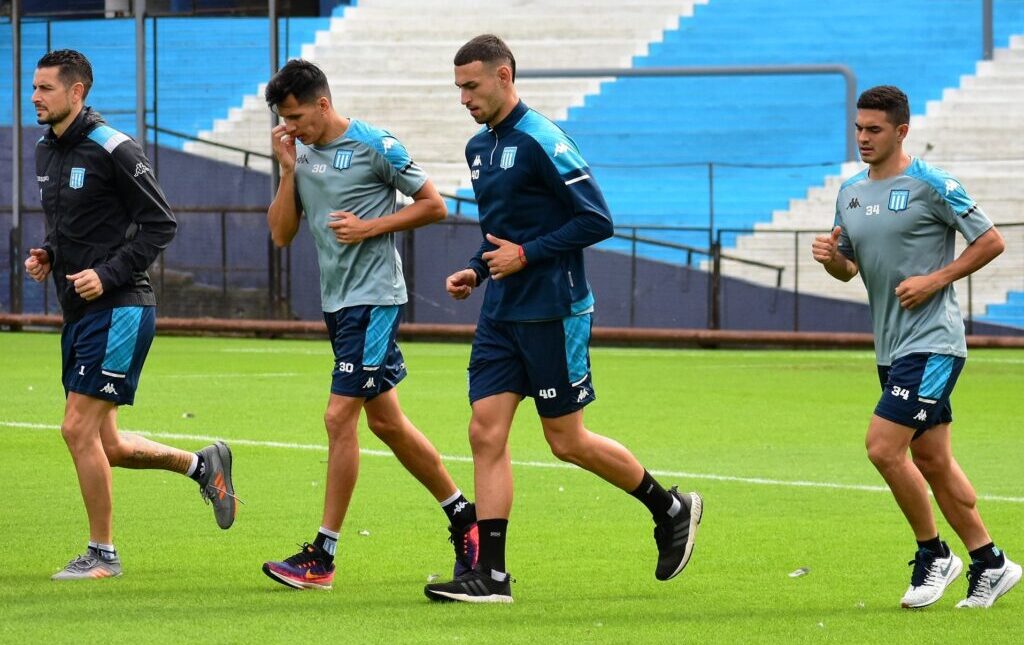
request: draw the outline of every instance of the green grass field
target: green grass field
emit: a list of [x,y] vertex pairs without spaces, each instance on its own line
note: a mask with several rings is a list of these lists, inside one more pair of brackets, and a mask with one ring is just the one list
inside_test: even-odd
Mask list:
[[[508,606],[432,605],[421,592],[430,574],[450,575],[451,557],[444,517],[431,498],[364,427],[361,475],[339,545],[339,567],[332,592],[297,592],[273,583],[259,571],[262,561],[288,556],[315,533],[320,517],[326,454],[322,418],[332,363],[327,342],[160,337],[153,346],[134,407],[121,409],[120,426],[182,448],[197,450],[216,436],[230,442],[235,456],[235,486],[245,503],[232,530],[220,532],[192,482],[177,474],[115,470],[115,540],[126,570],[122,579],[57,584],[48,577],[86,545],[87,526],[70,458],[58,431],[63,408],[57,335],[0,333],[1,526],[0,642],[573,642],[872,643],[884,641],[1018,643],[1024,588],[1015,589],[988,612],[960,612],[952,607],[966,593],[966,580],[956,582],[941,602],[925,611],[901,611],[897,605],[909,579],[914,538],[863,451],[863,434],[879,390],[870,351],[685,351],[597,348],[592,352],[598,401],[587,409],[588,427],[621,440],[665,483],[701,491],[706,501],[704,521],[691,567],[670,583],[656,582],[650,518],[639,503],[586,472],[563,466],[547,451],[531,401],[523,405],[511,438],[517,491],[508,554],[515,604]],[[973,351],[955,394],[955,450],[981,496],[981,511],[998,543],[1017,561],[1024,559],[1024,490],[1021,479],[1024,456],[1024,353]],[[459,485],[471,493],[465,369],[468,345],[404,344],[410,375],[399,390],[408,416],[435,442]],[[967,554],[944,522],[939,529],[962,558]],[[811,571],[800,578],[787,575],[802,566]]]

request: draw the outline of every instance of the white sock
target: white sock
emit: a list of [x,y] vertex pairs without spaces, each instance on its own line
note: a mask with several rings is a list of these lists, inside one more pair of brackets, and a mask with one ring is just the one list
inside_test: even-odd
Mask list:
[[337,543],[340,533],[333,531],[321,526],[318,533],[326,537],[325,538],[323,548],[326,552],[332,556],[332,557],[336,555]]
[[196,469],[198,466],[198,455],[193,452],[191,463],[185,475],[190,477],[194,474]]
[[499,582],[503,582],[507,579],[508,575],[506,572],[499,572],[493,569],[491,569],[490,575],[492,579]]
[[96,549],[103,560],[108,562],[117,559],[117,554],[114,545],[110,544],[97,544]]
[[667,513],[670,517],[675,517],[679,513],[682,508],[682,505],[679,499],[673,496],[673,503]]
[[461,490],[457,489],[449,498],[448,498],[440,502],[440,506],[443,508],[448,506],[454,502],[462,496]]

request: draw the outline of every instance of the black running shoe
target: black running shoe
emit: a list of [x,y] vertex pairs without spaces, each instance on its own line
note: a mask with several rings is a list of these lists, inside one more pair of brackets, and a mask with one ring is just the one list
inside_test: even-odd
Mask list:
[[667,581],[679,574],[687,565],[691,556],[697,531],[701,521],[703,506],[702,499],[698,493],[691,492],[681,496],[676,487],[672,487],[669,492],[682,503],[682,508],[676,516],[657,524],[653,532],[659,554],[655,576],[658,580]]
[[427,598],[433,601],[442,602],[496,603],[512,603],[511,586],[512,578],[507,575],[504,581],[498,581],[476,569],[473,569],[447,583],[436,583],[425,585],[424,592]]
[[458,578],[476,567],[479,549],[479,538],[477,525],[475,522],[461,531],[449,526],[450,537],[449,541],[454,545],[455,556],[453,578]]

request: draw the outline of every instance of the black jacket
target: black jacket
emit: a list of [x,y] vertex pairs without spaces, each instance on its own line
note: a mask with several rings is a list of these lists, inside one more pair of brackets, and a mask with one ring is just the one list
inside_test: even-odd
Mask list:
[[[134,140],[106,125],[99,114],[86,107],[59,138],[50,127],[36,145],[36,168],[42,206],[46,216],[46,240],[43,247],[48,252],[57,293],[66,323],[76,321],[88,312],[121,306],[156,305],[156,300],[146,270],[175,235],[176,222],[142,149]],[[65,276],[90,268],[96,271],[103,285],[103,295],[90,303],[80,297]]]

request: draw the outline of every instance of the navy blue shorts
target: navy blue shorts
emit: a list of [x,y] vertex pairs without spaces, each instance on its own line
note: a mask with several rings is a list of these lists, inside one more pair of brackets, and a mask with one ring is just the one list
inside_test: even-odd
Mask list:
[[111,401],[119,405],[132,405],[145,360],[155,335],[155,306],[128,306],[90,312],[77,321],[64,326],[61,337],[62,359],[62,377],[65,393],[74,392],[96,398]]
[[539,416],[549,418],[559,417],[580,410],[596,398],[591,381],[589,351],[591,317],[590,313],[570,316],[560,320],[533,322],[510,322],[494,321],[481,314],[475,333],[468,372],[470,403],[505,391],[533,397]]
[[397,344],[397,337],[401,306],[373,306],[365,305],[344,308],[338,311],[324,314],[335,358],[332,380],[331,392],[340,396],[371,398],[396,386],[407,374],[403,356]]
[[913,353],[894,360],[890,366],[878,366],[879,379],[882,386],[882,395],[875,409],[875,415],[898,424],[916,429],[915,439],[926,430],[934,426],[952,422],[952,411],[949,398],[965,362],[965,358],[942,354],[926,353]]

